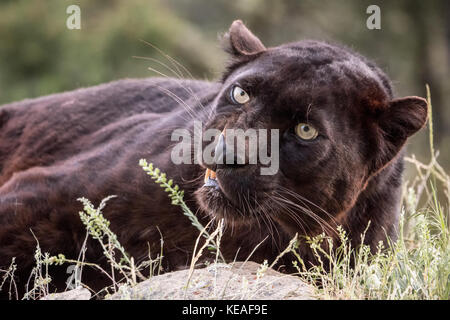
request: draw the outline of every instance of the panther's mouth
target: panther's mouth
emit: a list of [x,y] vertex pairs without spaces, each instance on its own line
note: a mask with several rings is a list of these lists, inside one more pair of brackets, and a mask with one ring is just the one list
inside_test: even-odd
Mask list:
[[217,189],[219,189],[220,188],[218,183],[217,178],[216,172],[208,168],[209,169],[206,169],[204,180],[204,187],[213,187]]
[[234,207],[235,210],[239,210],[240,205],[236,199],[236,195],[235,193],[239,183],[235,178],[236,177],[233,170],[227,170],[219,169],[217,172],[207,167],[204,178],[204,183],[201,189],[203,189],[207,195],[208,200],[215,203],[215,207],[219,206],[228,207]]
[[217,172],[207,167],[204,178],[204,183],[201,189],[207,194],[207,198],[212,201],[218,201],[228,207],[232,207],[236,210],[243,210],[242,205],[243,197],[244,193],[248,202],[250,200],[249,196],[256,192],[253,186],[247,182],[254,181],[243,172],[236,172],[235,169],[227,169],[221,168],[217,170]]
[[250,217],[235,199],[236,186],[230,188],[230,183],[236,182],[232,178],[236,176],[227,170],[219,169],[217,173],[207,167],[204,177],[204,183],[200,189],[196,193],[197,199],[206,212],[214,217],[224,218],[228,221],[232,221],[235,223],[250,223],[251,221]]
[[[239,217],[247,217],[249,208],[245,206],[243,202],[252,202],[250,198],[256,192],[253,184],[254,182],[252,171],[248,166],[237,167],[233,166],[216,166],[212,168],[207,167],[204,176],[204,183],[197,193],[197,197],[206,210],[216,216],[226,216],[235,220]],[[214,150],[214,159],[217,163],[221,163],[226,152],[225,145],[225,129],[221,135],[219,141]]]
[[[235,223],[251,225],[260,216],[265,214],[260,212],[268,206],[266,193],[270,194],[268,183],[258,178],[255,172],[259,168],[219,168],[215,171],[209,168],[206,169],[204,176],[204,183],[196,192],[196,197],[199,204],[206,213],[215,218],[223,218],[227,221]],[[261,198],[260,194],[264,195]]]

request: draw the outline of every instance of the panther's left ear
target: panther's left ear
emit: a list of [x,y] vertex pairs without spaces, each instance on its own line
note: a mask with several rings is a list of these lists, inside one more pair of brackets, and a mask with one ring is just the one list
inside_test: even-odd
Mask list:
[[247,57],[255,55],[262,52],[266,50],[266,48],[258,38],[245,26],[241,20],[235,20],[230,27],[228,32],[224,35],[223,39],[225,50],[231,54],[235,56],[240,56]]
[[379,154],[375,157],[372,170],[376,171],[380,170],[396,156],[403,146],[407,139],[423,127],[426,123],[428,112],[428,105],[426,100],[419,97],[411,96],[390,101],[388,105],[384,110],[380,110],[377,117],[376,122],[378,128],[376,134]]

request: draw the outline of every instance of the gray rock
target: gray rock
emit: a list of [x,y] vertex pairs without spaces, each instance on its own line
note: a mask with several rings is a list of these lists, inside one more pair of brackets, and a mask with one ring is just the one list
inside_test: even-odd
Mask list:
[[41,300],[88,300],[91,298],[91,294],[89,290],[85,288],[81,287],[80,287],[64,292],[60,293],[56,293],[50,294],[42,298]]
[[143,300],[153,300],[188,299],[192,300],[211,299],[230,299],[257,300],[261,299],[276,300],[285,300],[313,299],[313,289],[297,277],[283,274],[253,262],[238,262],[231,265],[225,264],[214,264],[202,269],[196,269],[191,275],[189,270],[182,270],[153,277],[140,283],[134,287],[122,286],[118,292],[106,298],[114,300],[134,299]]

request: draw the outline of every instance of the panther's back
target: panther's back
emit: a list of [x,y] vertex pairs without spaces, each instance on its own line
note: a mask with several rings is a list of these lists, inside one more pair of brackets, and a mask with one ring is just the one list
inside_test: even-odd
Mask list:
[[201,81],[154,78],[147,79],[126,79],[91,87],[8,104],[0,107],[0,186],[16,172],[25,170],[33,166],[48,166],[86,150],[94,148],[99,144],[104,144],[131,126],[150,117],[157,118],[161,115],[182,107],[185,102],[197,98],[197,92],[212,84]]

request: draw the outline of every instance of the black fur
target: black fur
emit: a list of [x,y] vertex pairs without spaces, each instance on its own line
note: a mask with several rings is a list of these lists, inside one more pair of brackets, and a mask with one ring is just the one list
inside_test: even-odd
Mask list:
[[[107,195],[118,195],[105,207],[104,214],[123,246],[138,262],[147,258],[149,245],[155,255],[160,249],[160,230],[164,239],[164,271],[184,268],[189,262],[198,232],[176,206],[172,206],[166,193],[148,177],[138,165],[139,158],[151,161],[185,190],[186,201],[205,226],[211,217],[225,217],[227,227],[222,244],[222,253],[231,261],[240,247],[237,259],[245,259],[259,242],[269,236],[252,257],[253,261],[273,260],[295,234],[313,236],[324,231],[334,238],[336,225],[343,224],[356,246],[363,231],[371,220],[365,241],[373,247],[387,235],[395,237],[399,213],[401,178],[403,169],[402,148],[407,138],[422,127],[426,121],[427,107],[425,100],[417,97],[394,99],[390,82],[384,73],[370,61],[342,47],[315,41],[303,41],[267,49],[241,22],[236,21],[226,37],[229,47],[230,63],[220,82],[166,79],[124,80],[98,86],[5,105],[0,110],[0,266],[7,266],[14,256],[19,268],[17,282],[22,293],[32,265],[37,238],[43,251],[54,255],[61,253],[72,259],[77,258],[86,233],[78,214],[82,207],[77,198],[86,197],[97,205]],[[202,187],[206,165],[175,165],[170,161],[172,131],[177,128],[192,129],[193,119],[202,120],[206,128],[275,128],[280,130],[280,170],[275,176],[258,176],[259,165],[226,166],[217,171],[220,190]],[[309,122],[319,129],[320,136],[313,142],[301,141],[292,130],[298,122]],[[229,90],[237,83],[248,92],[252,100],[238,107],[229,100]],[[86,261],[103,264],[105,259],[97,243],[89,239]],[[83,281],[97,289],[109,283],[89,271]],[[61,289],[67,276],[64,266],[53,269],[54,284]],[[307,245],[301,241],[299,250],[304,260],[315,263]],[[290,265],[291,257],[279,263]]]

